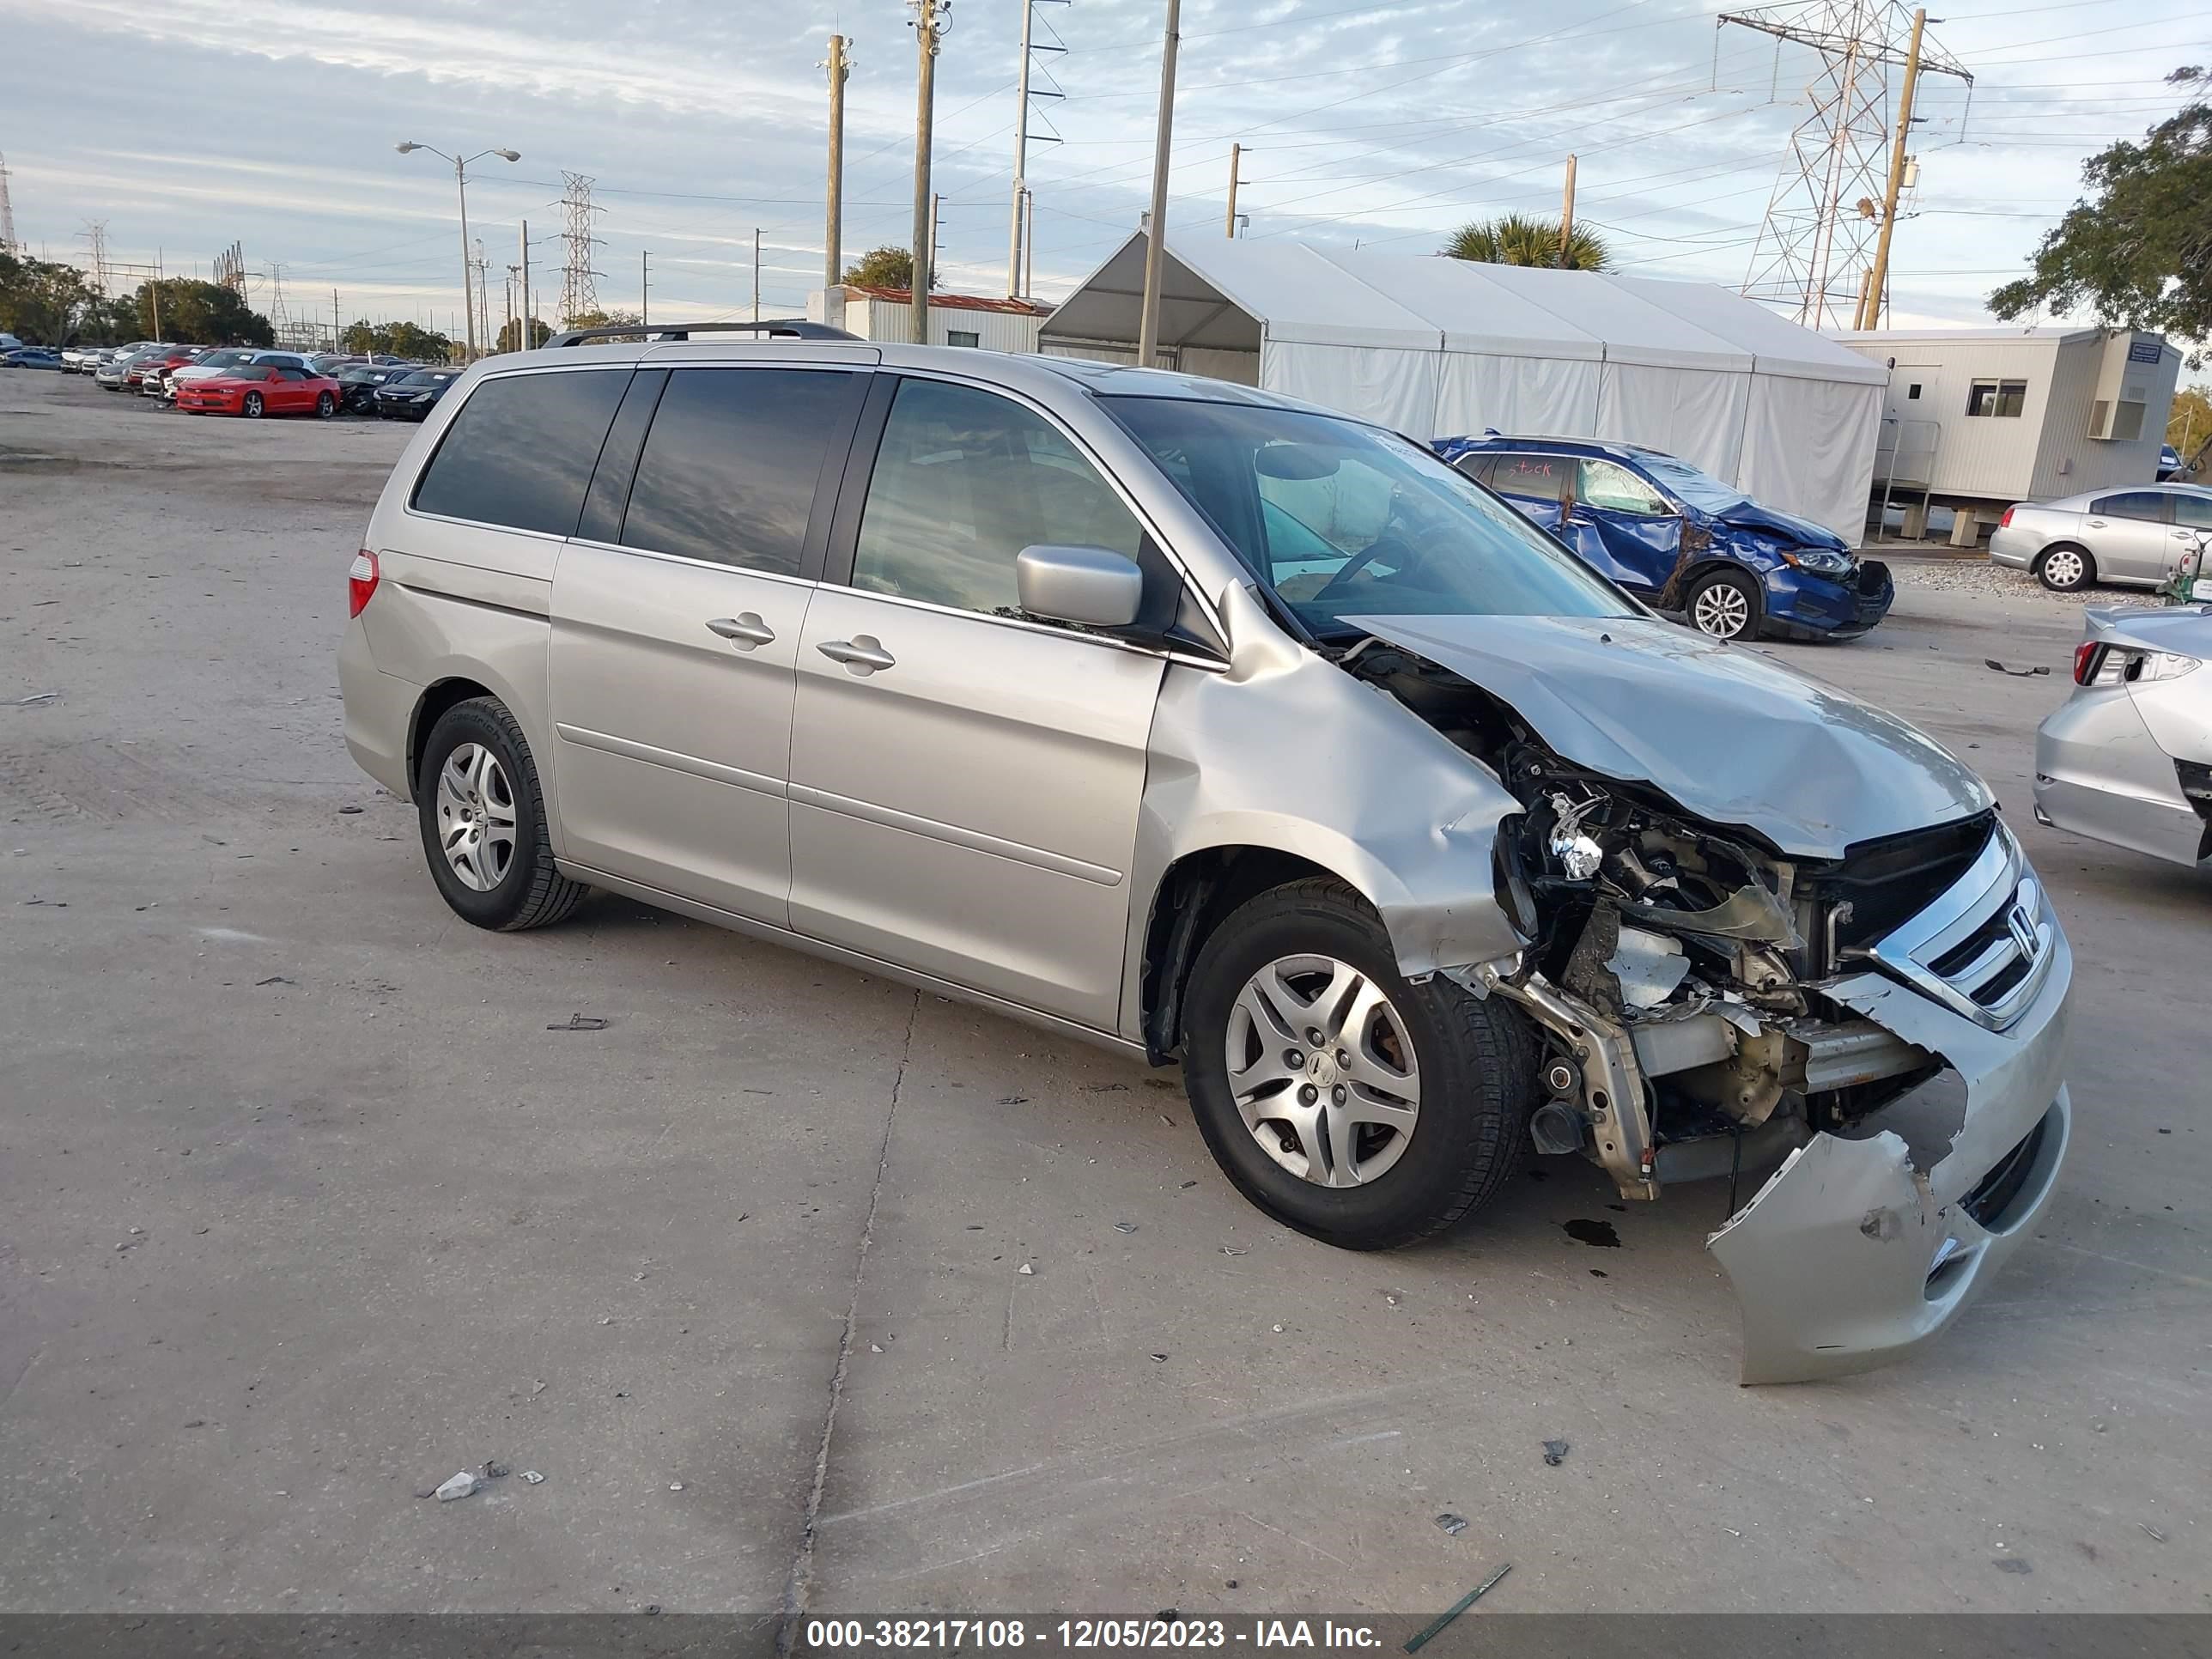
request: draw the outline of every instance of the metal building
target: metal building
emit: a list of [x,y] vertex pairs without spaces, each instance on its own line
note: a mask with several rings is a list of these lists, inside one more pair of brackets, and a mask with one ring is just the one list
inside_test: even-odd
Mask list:
[[1875,495],[1907,508],[1907,535],[1918,535],[1927,506],[1954,508],[1954,542],[1967,545],[1987,520],[2014,502],[2065,497],[2087,490],[2153,482],[2184,354],[2160,334],[2091,327],[1846,332],[1835,337],[1844,346],[1886,367],[1889,373],[1874,472]]
[[[1027,300],[932,292],[929,298],[929,343],[1027,353],[1037,352],[1039,329],[1054,307]],[[810,294],[806,316],[813,321],[833,321],[860,337],[889,343],[914,343],[908,289],[848,284]],[[842,319],[829,314],[842,308]]]

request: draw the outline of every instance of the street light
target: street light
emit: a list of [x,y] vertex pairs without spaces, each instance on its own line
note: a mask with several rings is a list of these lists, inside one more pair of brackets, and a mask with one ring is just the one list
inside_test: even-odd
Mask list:
[[510,163],[520,161],[519,151],[498,146],[463,158],[413,141],[402,141],[395,146],[398,154],[406,155],[422,149],[453,163],[459,198],[461,242],[464,262],[464,311],[466,320],[466,354],[471,361],[477,356],[471,270],[465,203],[466,166],[488,155],[496,155]]

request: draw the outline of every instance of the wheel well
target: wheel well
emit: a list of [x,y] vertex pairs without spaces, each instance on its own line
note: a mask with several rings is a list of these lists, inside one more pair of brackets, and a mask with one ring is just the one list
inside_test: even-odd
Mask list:
[[410,724],[406,749],[407,775],[411,791],[419,781],[421,745],[441,717],[453,706],[473,698],[495,696],[486,687],[465,678],[450,678],[428,687],[418,702]]
[[1340,879],[1336,873],[1307,860],[1275,849],[1245,845],[1205,848],[1181,859],[1164,873],[1155,893],[1146,929],[1140,987],[1142,1036],[1152,1062],[1164,1065],[1181,1045],[1182,993],[1192,964],[1208,935],[1235,909],[1258,894],[1291,882],[1310,878]]

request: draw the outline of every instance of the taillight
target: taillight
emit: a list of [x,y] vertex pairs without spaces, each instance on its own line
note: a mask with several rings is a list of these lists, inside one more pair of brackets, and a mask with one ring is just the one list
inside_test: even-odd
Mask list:
[[2072,676],[2076,685],[2087,686],[2093,683],[2097,659],[2103,647],[2094,641],[2085,641],[2078,646],[2074,656]]
[[1998,528],[2009,527],[2016,507],[2008,505],[2002,515],[1999,523]]
[[358,617],[372,598],[380,578],[379,563],[374,553],[365,549],[357,553],[349,570],[349,617]]

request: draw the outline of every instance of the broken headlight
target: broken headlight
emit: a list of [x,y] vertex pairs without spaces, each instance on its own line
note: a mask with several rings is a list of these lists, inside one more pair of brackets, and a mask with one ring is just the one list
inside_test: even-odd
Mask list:
[[1849,575],[1856,566],[1850,554],[1838,550],[1804,548],[1781,550],[1781,558],[1792,566],[1824,577],[1838,578]]

